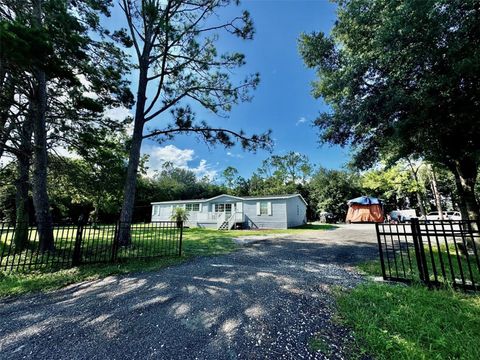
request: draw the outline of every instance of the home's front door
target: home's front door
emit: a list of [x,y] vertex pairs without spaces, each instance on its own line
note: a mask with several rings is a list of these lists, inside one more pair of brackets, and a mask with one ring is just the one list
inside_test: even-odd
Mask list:
[[225,213],[227,220],[231,215],[233,210],[234,204],[233,207],[231,203],[226,203],[225,206]]
[[219,204],[215,204],[214,209],[215,213],[219,214],[220,213],[225,213],[225,217],[228,219],[235,210],[235,204],[227,203],[217,203]]

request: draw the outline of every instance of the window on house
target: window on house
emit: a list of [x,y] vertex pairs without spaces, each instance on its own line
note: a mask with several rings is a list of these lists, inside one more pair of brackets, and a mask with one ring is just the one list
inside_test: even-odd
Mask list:
[[231,203],[219,203],[214,205],[214,211],[217,213],[225,212],[227,213],[231,213],[234,208]]
[[268,215],[268,202],[260,202],[260,215]]
[[199,204],[197,203],[192,203],[190,204],[186,204],[186,210],[189,211],[199,211]]
[[299,208],[299,207],[297,204],[297,216],[299,216],[299,211],[300,213]]

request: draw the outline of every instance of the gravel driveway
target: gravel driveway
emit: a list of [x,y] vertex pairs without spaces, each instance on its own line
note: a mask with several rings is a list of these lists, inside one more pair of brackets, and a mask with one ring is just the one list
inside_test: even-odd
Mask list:
[[[0,359],[146,359],[281,359],[344,358],[345,344],[350,335],[348,331],[332,323],[333,303],[330,286],[352,287],[363,280],[349,267],[356,262],[375,257],[377,251],[373,225],[348,225],[329,231],[313,231],[298,235],[258,241],[230,254],[216,257],[198,258],[190,262],[155,272],[112,277],[97,281],[80,283],[48,294],[39,294],[0,301]],[[329,345],[328,356],[320,352],[309,352],[308,341],[318,333]]]

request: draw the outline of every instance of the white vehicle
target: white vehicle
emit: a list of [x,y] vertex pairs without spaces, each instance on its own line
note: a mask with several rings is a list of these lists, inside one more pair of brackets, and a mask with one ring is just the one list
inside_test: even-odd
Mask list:
[[[443,214],[443,219],[446,220],[462,220],[461,213],[457,211],[444,211]],[[430,221],[436,220],[440,220],[440,215],[438,211],[432,211],[434,212],[429,212],[426,216],[422,216],[419,220],[432,220]]]
[[429,220],[431,221],[436,220],[440,220],[440,216],[438,211],[434,211],[427,213],[427,214],[420,217],[420,220]]
[[400,222],[410,221],[413,218],[417,218],[416,210],[412,209],[405,209],[403,210],[395,210],[390,213],[390,216],[392,220]]
[[460,212],[456,211],[447,211],[446,214],[449,220],[462,220],[462,217]]

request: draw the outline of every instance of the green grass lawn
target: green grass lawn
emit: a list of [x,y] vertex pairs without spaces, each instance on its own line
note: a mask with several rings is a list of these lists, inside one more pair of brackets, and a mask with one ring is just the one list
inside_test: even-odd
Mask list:
[[[184,230],[182,252],[182,257],[174,256],[166,256],[143,260],[129,260],[113,264],[93,265],[84,265],[77,267],[50,272],[10,273],[0,273],[0,297],[38,291],[47,291],[60,288],[69,284],[87,280],[95,280],[109,275],[130,273],[134,272],[151,271],[183,262],[192,257],[219,255],[234,251],[238,248],[232,238],[242,236],[247,236],[281,234],[292,234],[315,230],[324,230],[333,229],[335,226],[327,225],[311,224],[297,228],[284,230],[244,230],[222,231],[207,229],[192,228]],[[136,236],[147,242],[151,233],[146,231],[141,232],[138,228]]]
[[[480,271],[472,254],[467,258],[459,249],[456,250],[454,245],[450,245],[447,251],[446,246],[436,247],[432,247],[432,251],[425,245],[425,254],[429,278],[432,282],[436,280],[441,283],[452,284],[455,278],[455,283],[462,284],[461,271],[467,283],[473,279],[476,284],[480,284]],[[410,250],[410,260],[412,264],[412,271],[410,271],[409,263],[407,254],[403,252],[403,260],[407,278],[414,280],[419,278],[418,269],[414,250]],[[402,263],[399,255],[397,258],[397,267],[392,259],[390,259],[390,270],[385,256],[385,265],[387,273],[395,277],[404,277]],[[359,267],[368,273],[378,276],[382,276],[380,264],[378,261],[374,261],[362,264]],[[437,276],[435,279],[435,271]],[[456,256],[458,250],[458,257]]]
[[[480,295],[468,295],[446,288],[433,291],[417,283],[409,286],[368,282],[349,291],[336,291],[339,322],[352,328],[355,336],[355,348],[360,349],[359,358],[363,354],[371,355],[376,359],[480,359]],[[381,275],[379,262],[368,262],[359,267],[369,275]]]

